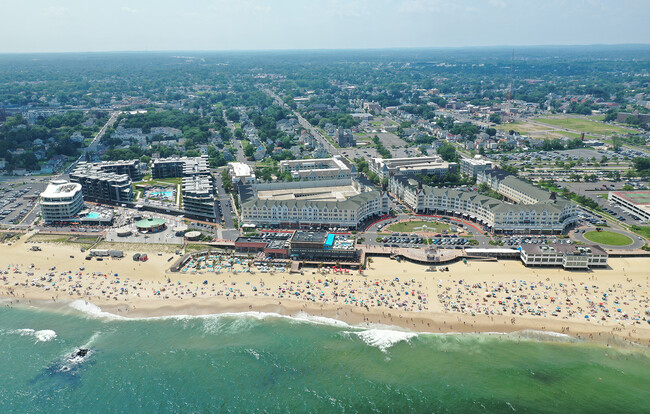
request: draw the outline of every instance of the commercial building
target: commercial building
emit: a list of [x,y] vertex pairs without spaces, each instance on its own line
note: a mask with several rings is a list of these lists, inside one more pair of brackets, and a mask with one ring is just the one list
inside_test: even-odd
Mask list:
[[312,182],[290,182],[246,185],[237,187],[241,210],[241,223],[246,224],[279,226],[284,227],[335,227],[356,228],[367,219],[384,215],[389,213],[388,198],[385,192],[372,189],[364,186],[355,180],[323,180]]
[[162,231],[166,228],[166,223],[164,219],[160,218],[147,218],[136,222],[136,227],[139,232],[146,233],[154,233]]
[[263,232],[257,236],[241,236],[235,242],[235,249],[238,253],[255,254],[263,254],[265,258],[291,258],[292,260],[310,262],[348,263],[352,262],[358,263],[362,252],[356,248],[354,238],[350,235],[329,233],[322,231],[296,231],[294,232]]
[[160,178],[183,177],[198,175],[206,175],[210,174],[208,158],[207,154],[200,157],[177,157],[154,159],[152,163],[152,178]]
[[334,134],[334,138],[340,147],[356,147],[356,142],[353,135],[352,131],[348,129],[337,129]]
[[353,238],[349,236],[324,232],[315,232],[297,231],[291,239],[291,244],[290,257],[294,260],[300,260],[314,262],[328,261],[329,262],[358,262],[360,255],[360,251],[355,248],[355,242]]
[[40,200],[42,218],[45,222],[50,223],[68,221],[73,220],[84,207],[83,194],[81,185],[77,183],[72,183],[62,180],[55,180],[50,183],[41,195],[41,202]]
[[435,175],[442,176],[448,172],[453,173],[457,172],[458,166],[456,163],[451,163],[444,161],[439,156],[426,156],[424,157],[400,158],[385,159],[381,158],[371,158],[369,164],[369,169],[376,174],[382,179],[390,174],[400,174],[409,176],[422,175]]
[[184,177],[182,180],[182,192],[183,208],[186,212],[197,215],[212,218],[216,217],[215,205],[214,184],[212,177],[208,176],[196,176]]
[[257,182],[256,177],[254,172],[251,166],[247,164],[239,162],[229,162],[228,165],[228,169],[231,180],[234,184],[236,183],[251,184]]
[[460,166],[460,173],[471,177],[477,177],[477,175],[493,168],[494,166],[492,162],[478,155],[474,158],[465,158],[461,159]]
[[132,181],[131,177],[127,174],[121,174],[103,171],[104,163],[95,164],[85,163],[79,163],[77,167],[70,175],[71,181],[80,184],[82,188],[84,199],[93,201],[114,203],[119,202],[129,202],[133,200],[134,196]]
[[263,232],[257,236],[241,236],[236,239],[235,244],[235,250],[239,253],[254,254],[263,253],[265,257],[278,258],[288,258],[290,249],[290,240],[294,233],[293,231],[288,232]]
[[283,172],[290,172],[294,180],[308,181],[331,180],[339,180],[355,178],[357,174],[356,166],[349,161],[344,157],[337,155],[331,158],[308,159],[302,160],[286,160],[280,161],[280,165]]
[[472,220],[487,227],[487,229],[496,233],[521,233],[525,234],[544,233],[560,233],[577,220],[577,207],[571,202],[561,199],[553,199],[546,202],[531,204],[513,204],[482,195],[473,191],[461,191],[444,188],[435,188],[424,185],[414,179],[402,175],[390,176],[389,183],[389,191],[415,211],[424,214],[441,214],[461,217]]
[[523,263],[527,266],[561,266],[566,269],[587,269],[591,267],[602,267],[607,266],[608,255],[603,249],[596,245],[582,246],[567,244],[550,244],[546,245],[526,244],[521,247],[521,253],[520,257]]
[[646,221],[650,221],[650,191],[646,190],[641,190],[642,191],[609,192],[608,200],[618,205],[636,215]]

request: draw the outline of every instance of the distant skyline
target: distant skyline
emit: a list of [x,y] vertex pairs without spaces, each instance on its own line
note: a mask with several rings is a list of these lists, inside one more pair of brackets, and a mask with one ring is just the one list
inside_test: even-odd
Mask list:
[[650,0],[324,0],[114,0],[103,2],[88,0],[24,0],[2,4],[3,21],[0,27],[0,53],[203,50],[349,49],[384,48],[558,45],[650,43],[650,26],[647,22],[650,11]]

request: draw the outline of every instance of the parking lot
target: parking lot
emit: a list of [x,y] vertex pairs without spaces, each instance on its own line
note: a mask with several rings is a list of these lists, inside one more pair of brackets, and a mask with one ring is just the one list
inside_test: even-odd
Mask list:
[[459,237],[455,234],[451,235],[442,235],[439,237],[429,238],[425,238],[418,236],[414,236],[404,233],[400,234],[394,232],[393,235],[380,238],[384,247],[403,247],[418,248],[429,245],[450,248],[461,248],[470,244],[470,239]]
[[34,208],[41,192],[44,190],[45,184],[41,182],[22,180],[4,181],[0,183],[0,192],[3,196],[0,200],[0,223],[5,224],[17,224],[24,220],[24,224],[32,224],[39,215],[39,208]]
[[525,244],[547,244],[551,243],[564,244],[570,244],[573,242],[567,238],[559,238],[555,236],[510,236],[500,239],[504,246],[513,247],[515,248]]

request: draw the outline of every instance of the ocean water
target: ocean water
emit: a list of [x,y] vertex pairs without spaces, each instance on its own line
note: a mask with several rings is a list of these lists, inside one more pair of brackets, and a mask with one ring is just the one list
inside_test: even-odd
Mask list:
[[[529,333],[514,335],[485,334],[459,335],[418,334],[387,327],[355,328],[340,322],[304,315],[294,318],[258,313],[126,320],[100,313],[98,309],[79,302],[56,309],[4,308],[0,311],[0,413],[184,412],[337,413],[408,412],[443,413],[650,413],[650,357],[646,347],[614,347],[573,340],[567,337]],[[69,358],[79,347],[91,350],[85,358]]]

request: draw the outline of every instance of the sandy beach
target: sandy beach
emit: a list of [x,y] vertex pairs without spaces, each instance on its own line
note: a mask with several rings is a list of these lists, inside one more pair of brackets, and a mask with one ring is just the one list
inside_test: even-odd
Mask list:
[[0,296],[11,300],[3,302],[5,307],[18,303],[45,306],[81,300],[100,307],[103,311],[127,317],[212,314],[230,312],[270,312],[293,316],[302,313],[340,320],[354,325],[373,324],[392,325],[423,332],[508,332],[531,330],[554,332],[606,343],[634,343],[650,346],[650,326],[644,319],[646,309],[650,307],[648,293],[650,284],[647,258],[609,259],[610,268],[576,272],[553,268],[527,268],[517,261],[455,263],[449,266],[449,271],[426,272],[426,266],[375,257],[365,272],[319,273],[317,269],[306,268],[302,275],[279,271],[264,273],[244,261],[221,256],[196,263],[185,272],[172,273],[167,270],[174,261],[168,261],[170,254],[159,256],[153,245],[147,262],[133,262],[127,250],[123,259],[85,260],[79,248],[68,244],[38,243],[42,251],[29,251],[33,243],[26,243],[24,235],[17,243],[0,245]]

